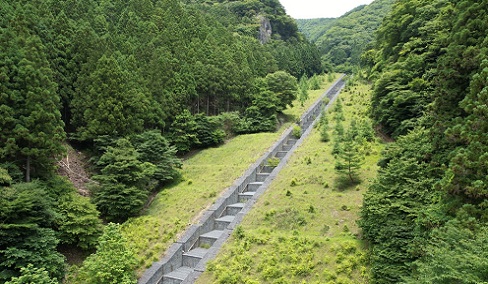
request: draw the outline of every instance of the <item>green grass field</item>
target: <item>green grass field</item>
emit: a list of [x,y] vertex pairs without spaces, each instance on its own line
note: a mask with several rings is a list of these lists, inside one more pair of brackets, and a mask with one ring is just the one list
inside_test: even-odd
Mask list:
[[[164,189],[157,195],[144,215],[136,218],[132,218],[123,224],[123,233],[137,256],[138,262],[138,274],[140,274],[154,262],[160,259],[166,250],[190,224],[195,223],[203,210],[213,204],[217,198],[261,156],[270,148],[292,122],[287,122],[276,133],[265,133],[237,136],[218,148],[212,148],[204,150],[184,161],[182,171],[183,179],[180,183]],[[324,81],[322,90],[310,91],[309,98],[302,107],[299,102],[294,102],[295,108],[285,110],[287,116],[299,116],[332,84]]]
[[[335,158],[331,153],[333,141],[326,143],[320,141],[320,134],[317,127],[296,151],[286,166],[255,205],[254,209],[249,213],[216,259],[209,264],[207,270],[196,283],[319,283],[367,283],[368,273],[366,257],[360,238],[360,232],[356,223],[362,202],[362,195],[376,174],[377,168],[376,164],[383,145],[375,140],[364,147],[365,161],[359,174],[362,183],[344,186],[334,168]],[[359,85],[350,87],[340,95],[344,109],[346,131],[351,117],[359,118],[367,116],[369,97],[369,86]],[[333,120],[329,117],[330,133],[333,140]]]

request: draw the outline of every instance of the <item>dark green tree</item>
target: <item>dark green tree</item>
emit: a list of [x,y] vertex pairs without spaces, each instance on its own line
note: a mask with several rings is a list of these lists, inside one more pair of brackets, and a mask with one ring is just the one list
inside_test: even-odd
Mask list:
[[358,171],[361,167],[364,162],[364,158],[358,147],[351,137],[350,137],[341,142],[339,152],[336,157],[336,161],[335,166],[336,171],[343,175],[346,175],[349,179],[352,184],[357,178]]
[[25,30],[17,31],[11,28],[4,28],[0,33],[0,41],[4,42],[0,48],[0,54],[3,58],[0,62],[0,85],[2,90],[0,97],[0,148],[0,161],[7,161],[12,162],[24,170],[25,181],[30,181],[32,174],[43,175],[53,171],[53,157],[63,152],[64,149],[62,145],[65,135],[59,109],[59,97],[56,92],[56,85],[53,81],[53,74],[46,59],[44,47],[39,38]]
[[487,250],[488,232],[486,227],[473,218],[468,212],[474,210],[468,205],[461,209],[456,219],[451,220],[445,225],[439,228],[433,229],[432,236],[426,246],[424,257],[414,263],[414,271],[411,276],[405,277],[404,283],[412,284],[417,283],[423,284],[432,283],[458,283],[467,284],[482,283],[488,281],[487,270]]
[[173,123],[171,124],[169,137],[172,144],[175,145],[179,153],[186,153],[191,150],[194,146],[198,145],[199,141],[196,134],[198,126],[195,120],[195,117],[186,109],[177,115]]
[[51,228],[55,219],[55,213],[53,210],[53,202],[46,192],[38,182],[32,182],[30,183],[19,183],[9,187],[0,188],[0,229],[0,280],[4,281],[8,280],[13,276],[19,276],[21,268],[26,268],[30,263],[37,269],[44,268],[49,274],[51,278],[61,280],[65,274],[64,257],[55,250],[60,240],[56,238],[55,233]]
[[296,78],[287,73],[283,71],[279,71],[274,73],[266,75],[265,81],[267,85],[267,89],[275,94],[277,99],[278,99],[276,105],[280,112],[284,110],[288,105],[292,107],[292,101],[296,99],[298,86]]
[[28,264],[27,267],[22,267],[20,270],[20,277],[14,277],[9,281],[5,282],[5,284],[58,284],[59,281],[51,279],[47,271],[43,268],[35,268],[32,264]]
[[114,56],[107,56],[103,55],[98,61],[94,70],[85,70],[90,72],[82,75],[79,80],[79,91],[73,99],[71,104],[73,116],[73,123],[77,129],[76,138],[82,140],[92,140],[101,135],[109,135],[113,137],[119,136],[123,136],[134,133],[142,132],[144,128],[145,119],[151,120],[152,114],[147,111],[151,109],[151,101],[146,94],[139,89],[134,87],[130,72],[124,69]]
[[277,121],[278,100],[276,96],[273,92],[265,90],[266,89],[262,88],[256,91],[258,93],[254,96],[252,105],[245,110],[244,116],[237,127],[237,133],[254,133],[266,131],[273,131],[276,129]]
[[154,130],[152,131],[147,131],[141,134],[137,135],[132,139],[135,149],[139,154],[138,159],[143,162],[148,162],[154,165],[155,169],[152,178],[159,182],[160,184],[164,184],[174,180],[180,176],[179,170],[182,166],[181,160],[176,156],[177,150],[175,146],[170,146],[168,141],[163,137],[159,131]]
[[[398,139],[396,143],[389,146],[384,154],[382,160],[378,163],[381,167],[377,179],[370,187],[365,195],[359,223],[365,239],[372,245],[371,255],[372,277],[376,283],[396,283],[401,281],[402,277],[408,276],[411,270],[408,264],[418,259],[422,252],[422,246],[425,240],[425,232],[420,220],[424,215],[434,198],[439,198],[437,193],[432,190],[435,180],[432,176],[433,172],[430,167],[432,146],[429,142],[428,130],[423,129],[416,129],[409,134]],[[431,215],[425,222],[426,226],[437,226],[439,221]]]
[[115,221],[125,221],[126,219],[139,213],[143,207],[147,200],[148,195],[153,186],[150,181],[156,170],[156,166],[148,162],[141,162],[139,159],[139,154],[131,143],[126,139],[122,138],[117,140],[115,146],[109,146],[105,152],[97,163],[101,168],[100,174],[92,178],[100,183],[93,188],[93,201],[96,205],[98,209],[107,219]]
[[468,201],[476,203],[486,203],[486,197],[488,197],[488,170],[485,166],[488,162],[488,143],[486,139],[488,131],[488,123],[485,119],[488,115],[487,107],[488,103],[488,60],[485,60],[482,64],[480,73],[476,74],[471,81],[470,93],[466,97],[460,104],[468,115],[467,119],[455,119],[457,124],[447,131],[448,136],[462,145],[456,148],[452,153],[450,167],[446,172],[442,181],[443,187],[446,191],[454,195],[463,197]]

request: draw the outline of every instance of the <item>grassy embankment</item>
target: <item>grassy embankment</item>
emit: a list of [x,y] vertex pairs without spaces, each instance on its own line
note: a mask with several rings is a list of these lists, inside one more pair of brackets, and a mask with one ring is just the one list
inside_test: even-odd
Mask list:
[[[220,147],[203,150],[184,162],[182,172],[183,177],[182,181],[161,191],[155,198],[150,206],[143,216],[128,220],[123,226],[123,232],[131,247],[136,253],[138,261],[138,273],[140,274],[155,261],[159,260],[165,251],[190,224],[195,223],[200,213],[214,202],[223,191],[231,185],[251,165],[276,141],[292,122],[287,122],[276,133],[265,133],[237,136]],[[294,102],[295,108],[285,110],[286,117],[298,117],[332,84],[325,79],[321,90],[310,91],[309,98],[302,107],[299,102]]]
[[[285,168],[281,172],[234,233],[217,258],[208,265],[207,270],[196,283],[204,283],[366,283],[368,271],[365,256],[365,251],[359,238],[360,232],[356,223],[362,201],[362,195],[376,174],[377,168],[376,164],[383,145],[376,140],[363,145],[365,160],[359,174],[362,183],[344,186],[334,168],[335,158],[331,153],[333,146],[335,122],[331,108],[328,113],[330,141],[326,143],[320,141],[319,129],[315,128],[312,133],[296,151]],[[347,131],[352,116],[358,120],[366,118],[370,94],[369,85],[351,86],[348,91],[343,91],[340,96],[343,105],[345,120],[343,124]]]

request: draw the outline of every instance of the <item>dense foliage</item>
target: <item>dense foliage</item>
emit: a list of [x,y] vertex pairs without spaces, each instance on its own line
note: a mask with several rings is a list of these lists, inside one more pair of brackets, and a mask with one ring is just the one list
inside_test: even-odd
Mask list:
[[0,187],[0,217],[2,221],[0,225],[0,281],[3,282],[16,275],[20,279],[34,277],[46,278],[42,275],[47,273],[50,279],[62,280],[65,272],[64,257],[56,251],[57,243],[69,244],[84,248],[93,247],[101,231],[101,222],[98,218],[98,212],[86,198],[80,196],[66,181],[59,179],[54,179],[47,183],[43,182],[17,183],[11,186]]
[[[59,0],[0,0],[0,220],[0,282],[36,281],[43,284],[62,280],[65,272],[64,257],[56,251],[58,247],[75,247],[89,251],[94,249],[102,229],[102,219],[120,222],[139,214],[153,192],[179,178],[180,156],[194,149],[216,146],[232,135],[276,130],[278,116],[297,96],[297,79],[304,75],[310,77],[323,71],[318,50],[300,34],[294,20],[287,15],[278,0],[249,1],[91,0],[83,1]],[[67,181],[58,179],[55,166],[69,146],[69,142],[90,155],[92,175],[91,198],[81,197]],[[112,282],[132,281],[122,277]],[[89,280],[94,283],[110,280]]]
[[[192,116],[201,113],[215,115],[235,110],[243,116],[259,91],[254,87],[255,81],[277,71],[286,72],[298,78],[305,74],[309,76],[322,71],[318,50],[298,33],[296,23],[287,15],[278,1],[193,2],[132,0],[126,4],[116,1],[86,1],[82,3],[46,0],[34,1],[1,1],[2,18],[1,22],[1,89],[1,163],[9,162],[8,171],[22,171],[27,182],[33,177],[41,177],[49,170],[53,157],[63,152],[62,143],[66,136],[72,139],[89,143],[104,135],[116,139],[157,129],[164,133],[171,133],[174,121],[187,109]],[[191,148],[217,144],[222,141],[221,134],[208,141],[196,141],[187,145]],[[258,40],[263,35],[269,35],[264,44]],[[260,31],[264,23],[269,23],[269,30]],[[167,135],[168,140],[174,139],[176,135]],[[192,129],[181,129],[188,135]],[[188,151],[186,146],[179,151]],[[275,111],[283,110],[281,105]]]
[[120,225],[112,223],[109,223],[105,228],[103,235],[101,236],[97,245],[97,252],[87,258],[83,267],[78,272],[76,276],[77,280],[83,283],[104,284],[133,284],[137,283],[134,271],[135,261],[134,254],[129,248],[127,242],[121,234]]
[[360,6],[335,19],[321,19],[297,20],[300,31],[309,36],[311,41],[317,45],[320,51],[324,64],[332,67],[341,72],[352,72],[354,68],[362,63],[361,55],[374,40],[374,34],[382,22],[383,18],[387,15],[390,10],[394,0],[375,0],[371,4]]
[[487,114],[487,43],[486,34],[488,30],[487,3],[473,0],[453,1],[446,0],[426,1],[411,0],[396,2],[390,14],[379,29],[375,48],[366,52],[370,63],[369,78],[375,80],[372,114],[376,123],[383,132],[397,138],[384,154],[378,179],[368,192],[364,201],[361,224],[365,238],[371,243],[372,279],[374,283],[480,283],[488,281],[486,270],[485,249],[487,221],[486,208],[486,194],[488,185],[486,161],[488,151],[486,118]]

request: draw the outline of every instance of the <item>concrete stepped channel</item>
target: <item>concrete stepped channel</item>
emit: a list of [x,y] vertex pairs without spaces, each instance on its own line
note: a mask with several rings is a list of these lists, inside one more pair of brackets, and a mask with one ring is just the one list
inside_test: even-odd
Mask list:
[[[330,99],[329,104],[333,102],[345,84],[342,75],[309,109],[301,118],[299,124],[302,129],[302,134],[299,140],[292,135],[293,126],[289,128],[272,147],[237,180],[210,208],[205,211],[197,224],[190,226],[181,238],[170,247],[163,258],[159,261],[154,263],[139,279],[138,284],[180,284],[193,283],[205,269],[206,263],[215,257],[221,247],[256,201],[283,167],[293,152],[309,134],[313,124],[320,115],[324,107],[329,107],[323,102],[326,97]],[[268,161],[277,158],[281,161],[277,166],[269,166]]]

